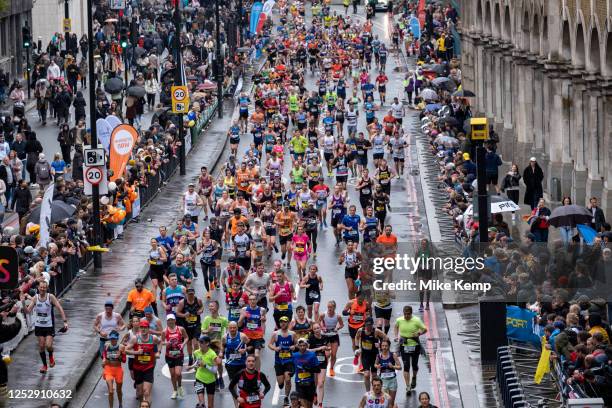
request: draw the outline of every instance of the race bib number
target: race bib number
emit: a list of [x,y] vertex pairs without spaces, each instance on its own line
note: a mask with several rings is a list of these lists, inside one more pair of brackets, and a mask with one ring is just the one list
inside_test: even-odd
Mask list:
[[279,357],[282,359],[286,359],[291,358],[291,352],[289,351],[283,351],[279,352]]
[[205,386],[203,383],[196,381],[194,384],[194,389],[196,392],[197,393],[204,390]]
[[138,362],[143,363],[147,363],[151,361],[151,356],[149,355],[139,355],[138,358]]
[[259,395],[254,394],[246,397],[246,402],[249,403],[253,403],[259,401],[260,399]]
[[296,247],[295,250],[296,253],[301,254],[305,252],[305,251],[304,247]]
[[251,330],[255,330],[259,328],[259,325],[256,323],[247,323],[246,328],[247,326],[247,329]]
[[282,311],[287,310],[288,310],[288,304],[284,303],[285,304],[279,304],[277,305],[277,309]]
[[298,373],[298,378],[301,379],[307,379],[311,377],[311,373],[309,372],[302,372]]
[[229,355],[229,359],[232,360],[237,360],[241,358],[241,354],[237,353],[233,353]]
[[325,355],[317,355],[317,358],[319,362],[325,362],[326,358]]
[[197,316],[193,316],[191,315],[186,318],[186,322],[191,323],[196,323],[197,321]]
[[396,373],[394,371],[390,371],[388,372],[381,372],[380,377],[381,378],[385,379],[392,378],[396,377]]
[[360,322],[364,320],[363,316],[361,315],[355,315],[352,320],[356,322]]
[[410,346],[406,345],[405,347],[404,345],[404,352],[407,353],[413,353],[415,351],[416,347],[417,346]]
[[363,195],[367,195],[371,194],[371,192],[370,188],[364,188],[360,190]]
[[362,344],[362,349],[367,350],[372,350],[373,345],[372,342],[368,341],[363,341]]
[[170,350],[169,352],[169,356],[173,357],[177,357],[181,354],[181,350]]
[[309,293],[309,298],[312,299],[318,299],[319,297],[319,293],[314,291]]

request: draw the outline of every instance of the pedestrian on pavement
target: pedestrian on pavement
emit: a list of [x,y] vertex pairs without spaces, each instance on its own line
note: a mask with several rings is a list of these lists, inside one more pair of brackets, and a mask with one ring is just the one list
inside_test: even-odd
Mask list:
[[40,191],[45,191],[47,186],[53,181],[53,169],[47,160],[44,153],[39,153],[39,159],[35,166],[36,183],[38,184]]
[[29,211],[31,202],[32,202],[32,197],[27,180],[23,179],[19,182],[19,187],[15,190],[12,204],[14,209],[17,213],[20,221],[27,212]]
[[147,74],[144,86],[147,96],[147,105],[150,112],[154,110],[156,95],[159,91],[159,84],[156,78],[152,72]]
[[87,105],[87,104],[83,95],[81,91],[77,91],[76,96],[73,102],[73,105],[75,109],[75,122],[79,122],[80,120],[84,120],[86,117],[86,113],[85,109]]
[[525,183],[526,189],[524,199],[524,203],[530,206],[532,211],[538,205],[539,199],[543,197],[543,188],[542,183],[544,178],[544,174],[535,157],[531,157],[529,165],[523,170],[523,182]]
[[551,211],[545,205],[545,200],[541,197],[538,202],[537,207],[532,210],[532,217],[530,223],[531,226],[530,231],[534,234],[536,238],[536,242],[548,242],[548,237],[549,229],[550,225],[548,221]]
[[[561,237],[562,241],[565,247],[570,243],[574,234],[572,225],[562,225],[558,227]],[[571,197],[566,196],[562,198],[561,202],[561,206],[572,205]]]
[[592,215],[591,225],[597,232],[601,232],[602,227],[606,222],[605,216],[602,209],[598,205],[598,201],[597,197],[591,197],[587,206],[587,208]]
[[58,135],[57,140],[60,146],[61,151],[63,160],[66,163],[71,163],[71,149],[74,144],[74,140],[68,124],[69,123],[64,123],[61,127]]
[[69,58],[67,57],[68,60],[66,68],[66,74],[68,83],[72,94],[76,92],[77,88],[79,72],[79,68],[77,64],[76,59],[70,56]]
[[496,191],[496,194],[500,195],[500,188],[498,184],[499,175],[498,168],[502,165],[502,161],[499,155],[493,150],[488,145],[485,157],[485,166],[486,172],[487,186],[493,185]]
[[11,201],[13,192],[16,184],[16,179],[14,176],[13,170],[11,166],[10,160],[8,156],[5,156],[0,163],[0,180],[4,181],[5,187],[3,204],[5,209]]
[[[519,172],[518,167],[514,162],[506,175],[504,179],[502,184],[501,191],[506,193],[509,199],[513,201],[515,204],[519,205],[519,193],[521,176]],[[515,222],[516,215],[514,211],[512,213],[512,221]]]
[[29,174],[31,184],[36,184],[36,175],[35,168],[39,158],[39,154],[43,153],[43,148],[40,142],[37,140],[35,131],[28,133],[28,142],[27,140],[25,151],[27,155],[26,162],[26,168]]
[[88,73],[89,69],[88,61],[86,58],[82,58],[79,64],[79,73],[81,88],[86,90],[87,86]]
[[48,83],[46,79],[38,81],[35,88],[35,97],[37,102],[36,106],[39,116],[41,122],[44,127],[47,122],[47,113],[49,105],[49,100],[51,96],[51,90]]
[[68,123],[70,114],[69,113],[69,109],[71,105],[72,101],[72,97],[68,87],[65,85],[60,88],[59,92],[55,95],[55,110],[57,118],[57,123],[58,127],[61,123]]
[[83,166],[82,168],[84,162],[83,149],[81,144],[76,144],[75,147],[74,155],[72,159],[71,168],[72,166],[72,179],[75,181],[83,181]]
[[79,47],[81,51],[81,55],[82,55],[81,61],[87,61],[88,49],[89,49],[88,44],[88,39],[87,34],[83,34],[80,40],[79,41]]

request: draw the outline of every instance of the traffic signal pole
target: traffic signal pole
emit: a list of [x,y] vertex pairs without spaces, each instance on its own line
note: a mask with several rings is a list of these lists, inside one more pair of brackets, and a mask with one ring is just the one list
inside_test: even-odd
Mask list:
[[[175,14],[174,18],[175,28],[175,33],[174,44],[176,52],[175,86],[182,86],[182,80],[181,45],[180,37],[181,31],[181,20],[180,7],[179,3],[181,0],[175,0]],[[181,176],[186,175],[186,150],[185,146],[184,123],[183,113],[178,113],[178,125],[180,146],[179,151],[179,171]]]
[[29,25],[27,19],[22,30],[22,34],[23,48],[25,48],[26,54],[26,66],[27,88],[27,96],[29,100],[31,97],[31,83],[30,60],[30,51],[32,43],[31,33]]
[[215,0],[215,14],[216,36],[216,50],[215,61],[217,68],[217,91],[218,107],[217,105],[218,118],[223,118],[223,89],[224,67],[224,63],[223,58],[221,55],[220,27],[220,19],[219,0]]
[[[88,42],[88,60],[89,68],[88,72],[89,80],[89,99],[91,138],[91,147],[95,149],[98,145],[96,122],[96,98],[94,54],[95,48],[94,44],[92,0],[87,0]],[[93,240],[92,245],[99,245],[101,241],[100,202],[99,185],[92,185],[93,217]],[[99,271],[102,267],[102,259],[100,251],[93,252],[94,270]]]

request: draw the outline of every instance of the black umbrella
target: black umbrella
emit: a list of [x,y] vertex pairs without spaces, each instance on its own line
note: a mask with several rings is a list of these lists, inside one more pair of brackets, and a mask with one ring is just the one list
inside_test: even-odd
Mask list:
[[451,78],[445,77],[438,77],[438,78],[433,79],[432,84],[441,89],[445,89],[451,92],[456,91],[457,87],[456,83]]
[[[56,200],[51,203],[51,223],[56,223],[61,221],[72,216],[76,210],[76,207],[66,203],[66,202],[60,200]],[[41,205],[32,210],[28,219],[28,222],[32,222],[40,225],[40,221]]]
[[439,120],[439,123],[446,125],[452,126],[456,126],[459,125],[459,121],[456,118],[448,116],[449,117],[444,117]]
[[455,91],[452,95],[452,96],[459,97],[474,97],[476,96],[474,92],[468,90],[460,89],[462,90]]
[[135,58],[139,58],[146,53],[146,50],[143,48],[139,46],[135,48],[134,51]]
[[443,73],[445,69],[443,65],[439,64],[428,64],[430,65],[426,65],[422,66],[422,69],[425,70],[434,72],[438,74],[442,74]]
[[553,210],[549,218],[549,224],[556,227],[565,226],[569,226],[574,227],[579,224],[589,224],[594,216],[584,207],[576,205],[564,205],[558,207]]
[[139,98],[144,97],[146,93],[144,87],[137,85],[136,85],[129,87],[127,90],[127,95],[132,96]]
[[119,93],[124,87],[124,85],[122,79],[115,77],[107,80],[105,84],[104,83],[104,88],[106,92],[113,94]]

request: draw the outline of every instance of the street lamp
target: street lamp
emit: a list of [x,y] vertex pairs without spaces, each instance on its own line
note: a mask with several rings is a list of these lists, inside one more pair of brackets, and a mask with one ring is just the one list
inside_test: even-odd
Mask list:
[[22,35],[23,47],[26,52],[26,65],[27,87],[27,91],[28,99],[32,98],[31,97],[31,91],[30,87],[31,83],[30,62],[31,35],[30,28],[27,21],[26,19],[24,26],[22,28]]
[[218,104],[217,108],[218,114],[218,118],[223,118],[223,89],[224,67],[224,62],[221,53],[220,28],[220,19],[219,0],[215,0],[215,14],[216,36],[216,45],[215,62],[217,69],[217,73],[216,77],[217,83],[217,88]]
[[[89,80],[89,107],[90,111],[91,147],[93,149],[97,148],[98,142],[96,124],[96,98],[94,54],[93,16],[92,5],[92,0],[87,0],[88,42],[88,60],[89,68],[88,72]],[[101,241],[100,206],[99,185],[92,185],[93,218],[94,235],[92,245],[98,245]],[[94,270],[100,270],[102,266],[101,252],[93,251]]]
[[65,19],[64,24],[65,32],[65,36],[66,54],[68,54],[69,48],[70,32],[70,28],[67,23],[68,22],[70,21],[69,8],[69,0],[64,0],[64,15]]

